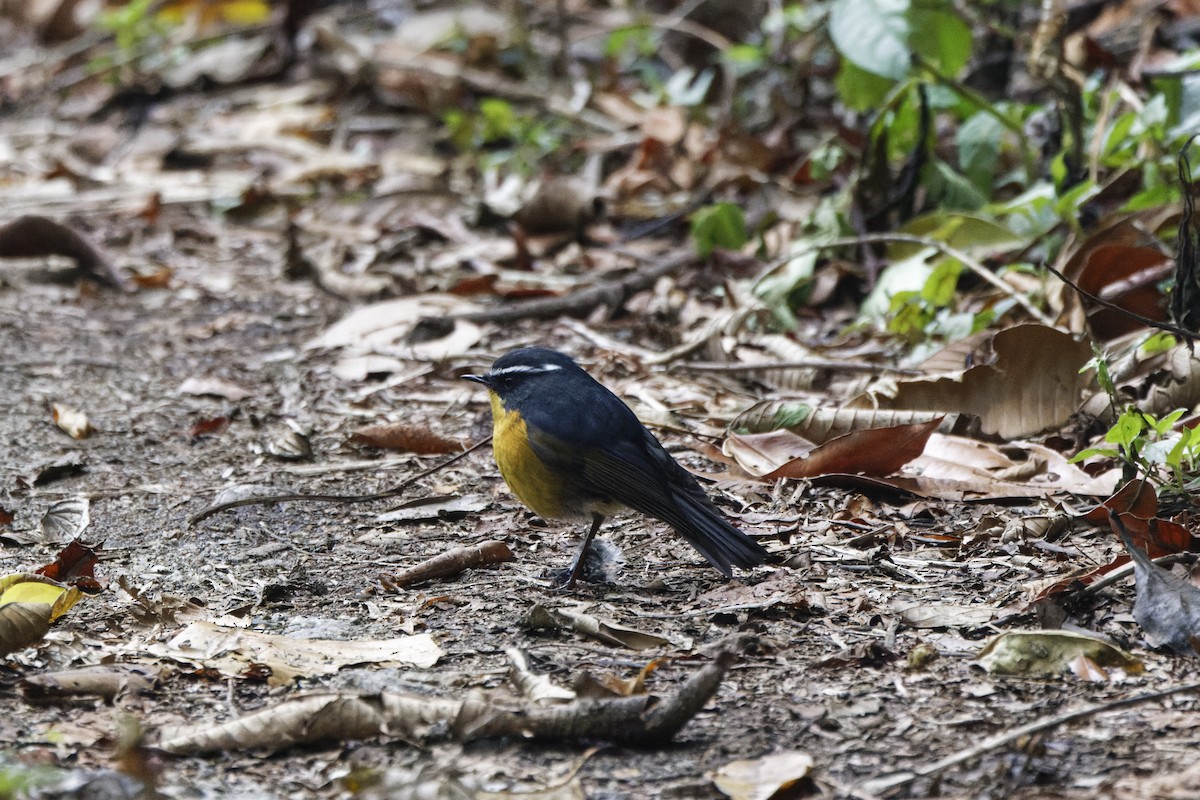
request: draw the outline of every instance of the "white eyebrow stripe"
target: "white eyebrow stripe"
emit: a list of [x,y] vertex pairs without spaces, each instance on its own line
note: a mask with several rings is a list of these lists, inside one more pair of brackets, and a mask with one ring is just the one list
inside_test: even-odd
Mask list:
[[550,372],[563,369],[561,365],[548,363],[537,366],[521,365],[516,365],[499,369],[500,370],[493,369],[489,371],[489,375],[494,377],[512,374],[536,374]]

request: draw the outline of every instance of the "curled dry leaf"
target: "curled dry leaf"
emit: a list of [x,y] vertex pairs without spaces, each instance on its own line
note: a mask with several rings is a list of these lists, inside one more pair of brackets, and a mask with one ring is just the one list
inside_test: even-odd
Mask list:
[[584,699],[552,706],[510,706],[492,702],[478,694],[454,700],[399,693],[318,695],[296,699],[214,726],[193,725],[161,733],[158,748],[179,755],[224,754],[234,750],[263,749],[277,751],[297,744],[356,739],[385,735],[407,742],[426,743],[450,730],[459,741],[504,737],[558,741],[599,738],[634,745],[649,746],[666,744],[713,696],[725,674],[737,658],[732,650],[722,649],[713,662],[694,672],[675,693],[664,696],[645,695],[605,699]]
[[996,615],[997,609],[989,606],[921,603],[909,606],[899,611],[900,618],[905,624],[917,629],[976,627],[986,624]]
[[158,680],[158,673],[143,664],[106,664],[27,676],[20,684],[20,690],[25,699],[36,700],[82,695],[92,695],[108,698],[131,692],[147,692],[154,688]]
[[551,680],[548,675],[536,673],[531,669],[526,654],[516,647],[505,650],[512,668],[509,674],[509,679],[522,696],[539,705],[559,703],[575,700],[576,696],[574,691],[558,685]]
[[920,424],[944,416],[936,412],[824,407],[793,400],[766,400],[758,403],[740,414],[730,425],[731,430],[741,433],[762,433],[783,429],[788,430],[816,444],[820,444],[840,435],[857,430],[894,427],[899,425]]
[[562,608],[550,609],[540,604],[535,604],[523,621],[526,626],[533,629],[541,628],[570,630],[612,645],[638,650],[643,650],[670,645],[670,640],[655,634],[648,633],[605,621],[580,611]]
[[26,215],[0,226],[0,258],[33,258],[57,255],[75,260],[79,274],[127,291],[133,290],[131,285],[103,252],[85,236],[57,222],[41,216]]
[[351,434],[351,441],[374,447],[422,454],[445,454],[461,452],[464,448],[463,442],[442,436],[430,430],[427,426],[405,422],[393,422],[361,427]]
[[[382,355],[409,359],[438,360],[465,353],[483,334],[479,326],[454,317],[480,310],[480,306],[462,298],[446,294],[427,294],[367,305],[354,310],[304,346],[306,350],[323,349],[344,351],[343,356]],[[422,320],[435,320],[446,323],[435,332],[421,327]]]
[[796,455],[809,444],[794,434],[778,431],[769,434],[731,435],[727,438],[724,448],[744,469],[769,481],[781,478],[801,479],[830,474],[859,474],[876,477],[887,477],[921,455],[930,436],[942,421],[940,416],[923,423],[853,431],[833,438],[801,455]]
[[232,381],[212,376],[187,378],[176,390],[181,394],[197,396],[213,396],[223,398],[233,402],[238,402],[251,396],[252,392]]
[[86,414],[63,404],[53,403],[51,407],[52,418],[57,427],[74,439],[79,440],[86,438],[93,429]]
[[84,496],[57,501],[49,507],[41,519],[42,542],[46,544],[59,544],[77,539],[90,524],[90,500]]

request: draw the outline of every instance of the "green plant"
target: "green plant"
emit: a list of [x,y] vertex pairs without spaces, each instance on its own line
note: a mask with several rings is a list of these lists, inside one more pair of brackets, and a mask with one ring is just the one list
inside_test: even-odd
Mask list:
[[497,98],[483,98],[473,110],[451,109],[442,116],[450,141],[463,153],[479,153],[480,167],[484,169],[502,165],[508,170],[526,175],[532,174],[547,155],[559,149],[564,141],[560,124],[517,111],[508,101]]
[[105,54],[93,59],[89,66],[93,72],[110,71],[109,79],[115,83],[120,83],[122,79],[119,68],[127,66],[138,72],[149,72],[165,64],[170,56],[167,52],[166,36],[172,26],[160,18],[155,11],[157,5],[151,0],[132,0],[124,5],[103,12],[98,16],[96,24],[100,30],[113,35],[117,55]]
[[715,248],[739,249],[748,241],[744,214],[741,207],[732,203],[723,202],[700,208],[691,215],[690,230],[692,239],[700,258],[707,258]]
[[[1092,457],[1113,458],[1122,463],[1131,477],[1139,473],[1148,479],[1179,494],[1185,494],[1189,484],[1194,481],[1200,461],[1200,427],[1177,426],[1187,409],[1177,409],[1160,418],[1127,404],[1103,438],[1111,447],[1087,448],[1070,459],[1073,464]],[[1097,354],[1083,369],[1096,369],[1098,384],[1111,398],[1114,409],[1119,405],[1106,360]]]

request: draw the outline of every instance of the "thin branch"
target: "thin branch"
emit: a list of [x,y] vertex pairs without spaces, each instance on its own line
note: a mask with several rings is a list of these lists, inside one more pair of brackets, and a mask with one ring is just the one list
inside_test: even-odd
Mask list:
[[1200,690],[1200,681],[1166,689],[1127,697],[1039,719],[984,740],[978,744],[961,750],[940,760],[919,766],[910,771],[899,772],[863,783],[858,788],[869,793],[878,793],[911,783],[919,778],[931,776],[995,750],[1011,745],[1026,737],[1106,712],[1136,705],[1184,693]]
[[926,374],[920,370],[894,367],[887,365],[851,363],[818,359],[803,359],[786,361],[766,361],[757,363],[687,362],[680,362],[674,367],[691,371],[732,373],[753,372],[763,370],[820,369],[836,371],[873,374],[885,373],[912,376],[921,376]]
[[597,307],[604,306],[616,308],[633,294],[651,287],[661,278],[685,267],[694,262],[695,254],[689,250],[677,254],[655,265],[640,269],[620,279],[607,281],[557,297],[538,298],[477,312],[462,314],[454,317],[477,323],[506,323],[527,319],[551,319],[561,316],[585,316]]
[[1053,266],[1045,264],[1046,269],[1065,283],[1076,292],[1083,297],[1109,310],[1137,321],[1147,326],[1170,333],[1190,342],[1200,338],[1196,333],[1172,324],[1152,319],[1123,308],[1084,289]]
[[320,502],[331,502],[347,504],[368,502],[385,499],[399,495],[414,483],[455,463],[476,450],[491,442],[493,437],[489,436],[462,452],[416,475],[409,477],[394,487],[382,492],[364,495],[290,494],[262,496],[243,498],[208,507],[191,517],[187,523],[191,526],[220,512],[245,506],[297,501]]
[[[1008,296],[1032,317],[1048,327],[1054,327],[1054,321],[1032,303],[1013,287],[999,278],[981,262],[959,249],[938,240],[918,235],[894,233],[875,233],[836,239],[825,242],[810,242],[810,248],[819,250],[873,243],[910,243],[934,248],[957,260],[983,280]],[[791,253],[788,258],[794,258],[798,253]]]

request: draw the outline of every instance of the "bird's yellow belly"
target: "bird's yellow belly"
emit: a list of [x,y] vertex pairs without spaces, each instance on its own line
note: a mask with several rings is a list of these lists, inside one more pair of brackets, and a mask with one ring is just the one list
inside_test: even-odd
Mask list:
[[529,445],[526,424],[518,413],[505,410],[499,397],[492,393],[490,399],[493,415],[493,449],[495,461],[504,480],[516,496],[539,516],[550,519],[572,516],[571,512],[564,509],[562,494],[563,488],[562,481],[554,476],[543,464]]

